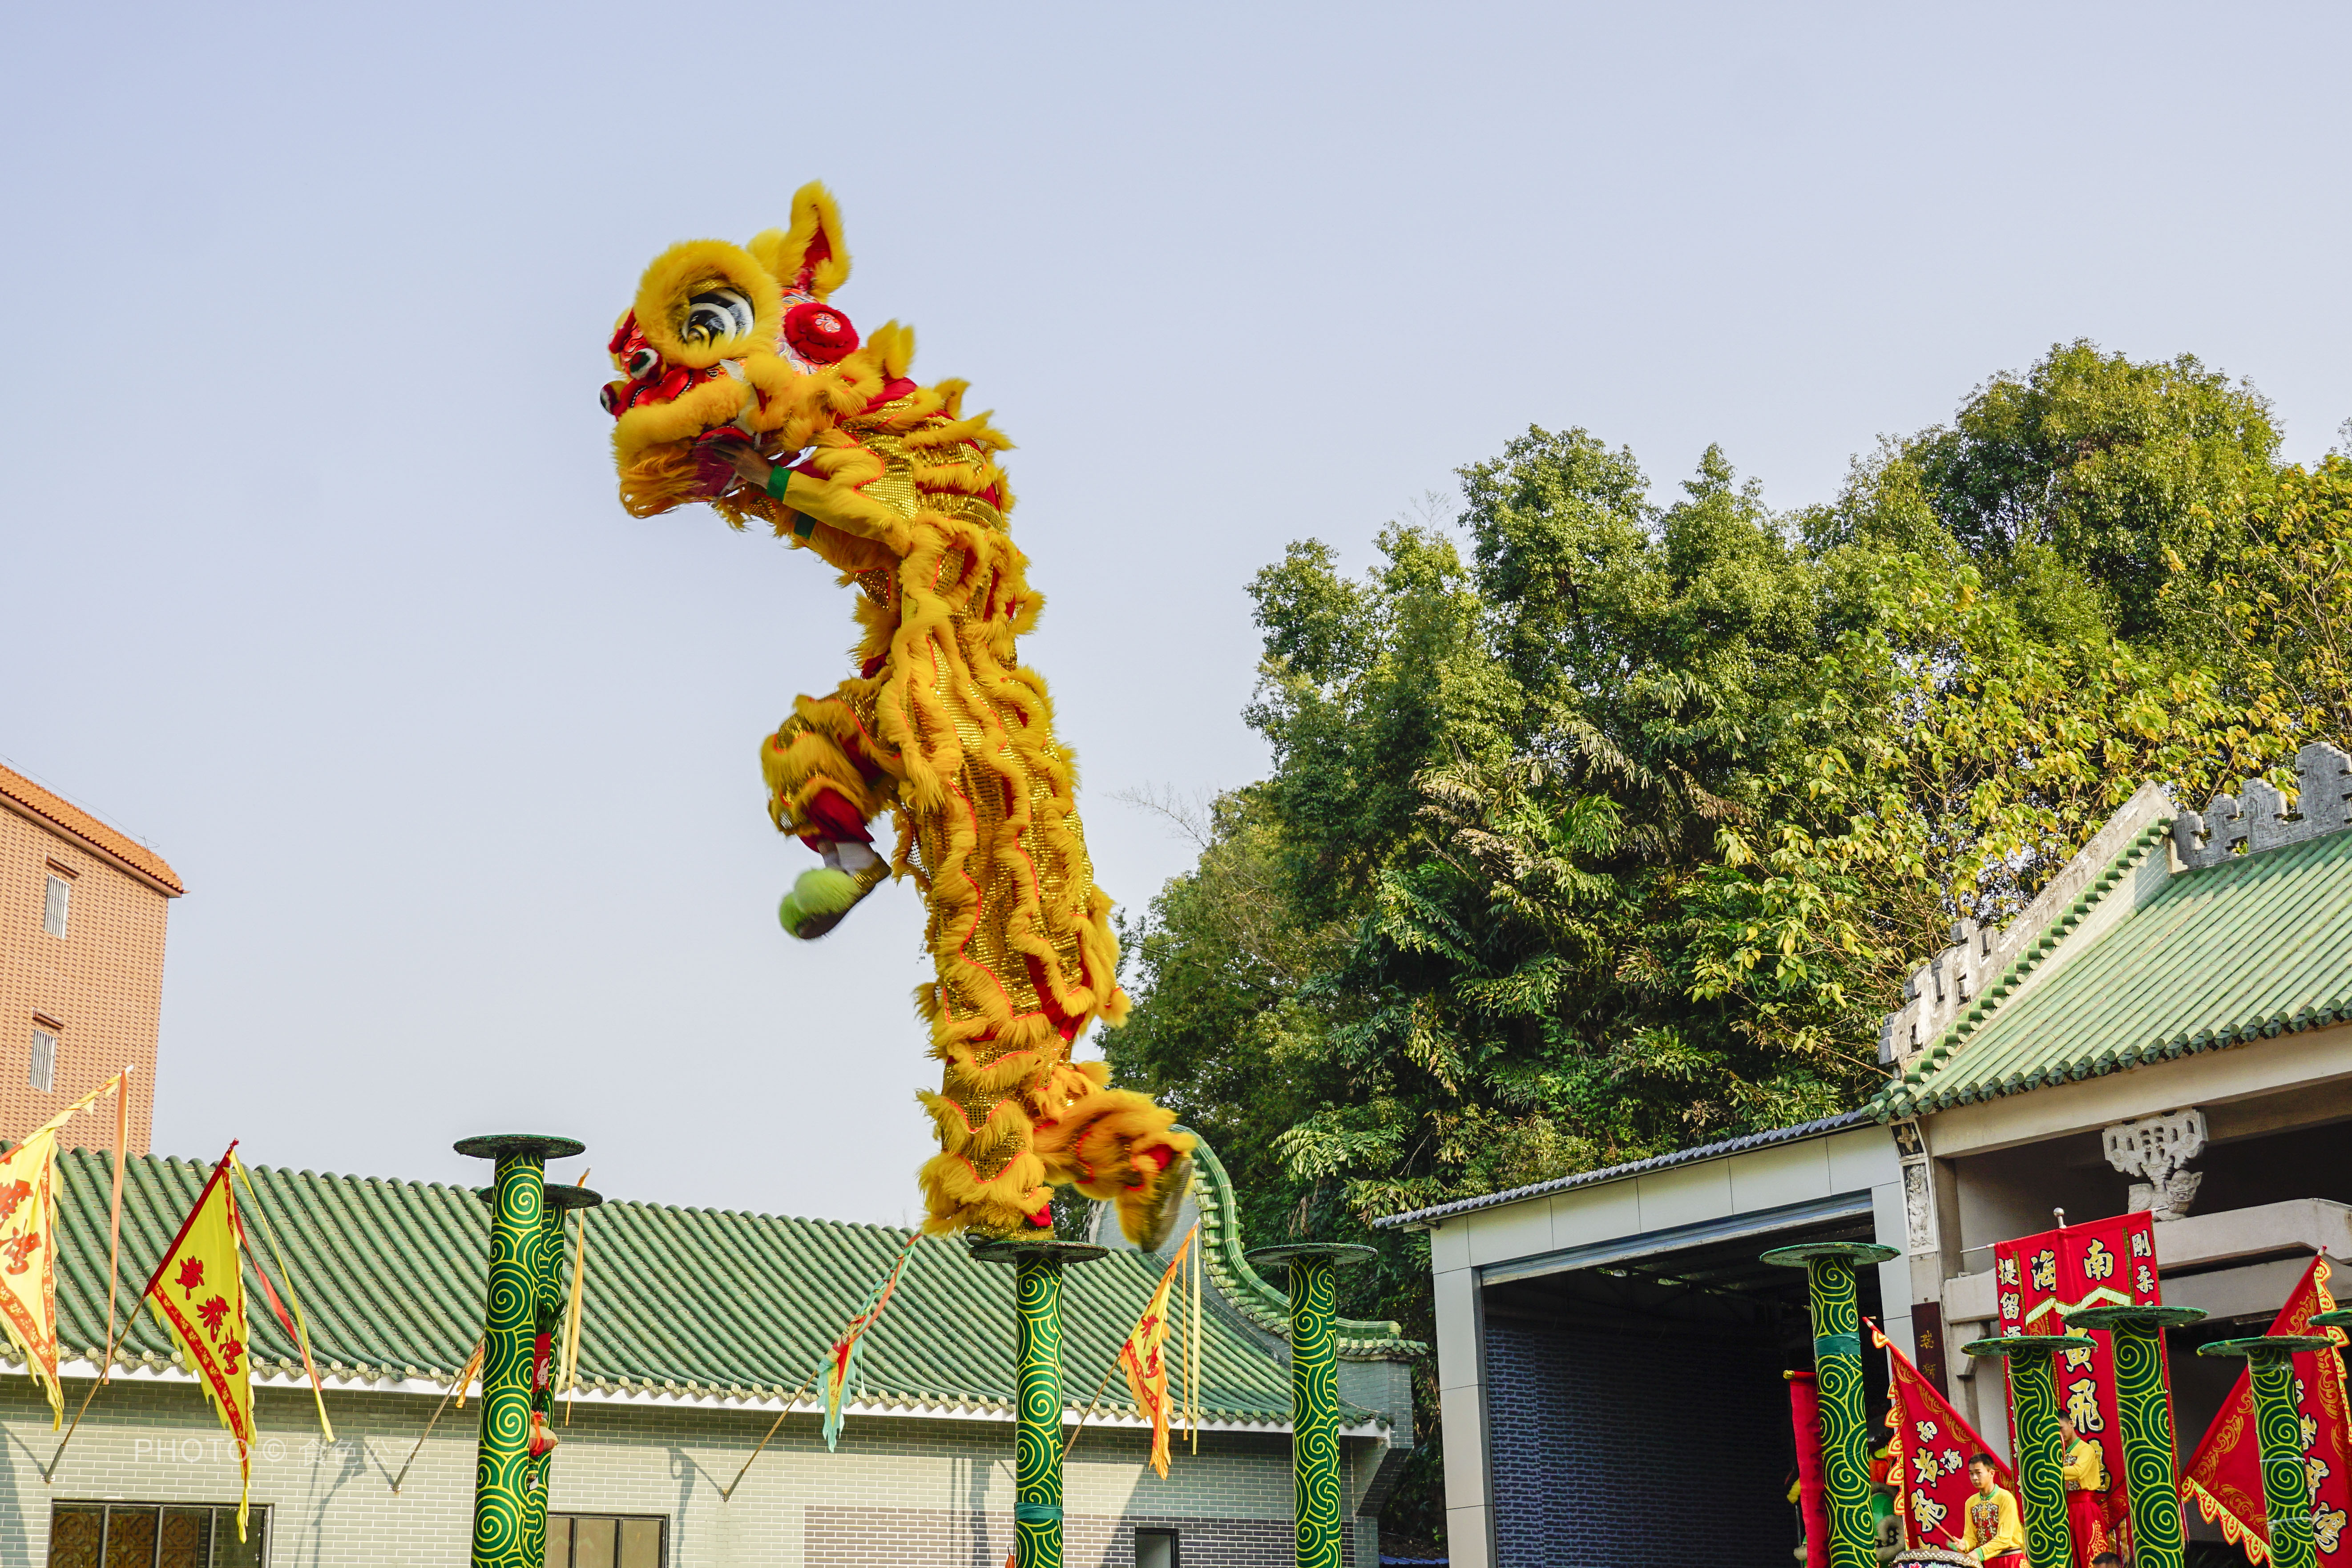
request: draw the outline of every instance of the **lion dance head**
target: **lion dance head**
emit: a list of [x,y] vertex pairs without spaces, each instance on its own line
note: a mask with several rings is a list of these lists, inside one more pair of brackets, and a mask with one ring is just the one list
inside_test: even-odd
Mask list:
[[835,202],[821,184],[810,183],[793,195],[790,227],[764,232],[744,246],[708,239],[686,241],[660,254],[646,270],[632,307],[617,323],[607,347],[619,377],[602,387],[601,401],[614,419],[614,444],[623,504],[634,517],[650,517],[696,500],[716,500],[735,483],[733,470],[712,449],[722,441],[748,441],[765,455],[799,450],[845,399],[839,394],[851,382],[896,374],[911,355],[911,335],[893,324],[878,331],[862,357],[859,332],[829,298],[847,279],[850,268]]

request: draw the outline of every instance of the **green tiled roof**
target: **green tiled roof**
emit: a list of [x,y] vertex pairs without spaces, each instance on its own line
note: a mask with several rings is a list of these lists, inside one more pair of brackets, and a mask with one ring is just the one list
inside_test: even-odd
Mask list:
[[2022,995],[2015,994],[2063,941],[2151,855],[2164,855],[2165,823],[2141,833],[2075,904],[2063,912],[1948,1032],[1871,1101],[1883,1121],[1906,1117],[2352,1019],[2352,832],[2336,832],[2170,876],[2163,888]]
[[[889,1266],[908,1233],[899,1228],[610,1201],[587,1214],[588,1270],[580,1371],[583,1392],[774,1401],[798,1389]],[[489,1216],[475,1188],[255,1166],[250,1171],[306,1310],[315,1357],[329,1385],[453,1380],[480,1337]],[[1010,1269],[971,1258],[960,1239],[918,1241],[887,1314],[866,1340],[860,1406],[1003,1413],[1013,1409],[1014,1325]],[[1272,1290],[1225,1246],[1230,1223],[1203,1223],[1213,1256],[1231,1258],[1211,1273],[1201,1394],[1205,1419],[1225,1425],[1286,1426],[1290,1398],[1286,1369],[1253,1330]],[[169,1336],[137,1296],[210,1173],[209,1164],[149,1155],[128,1162],[124,1202],[121,1313],[129,1323],[117,1364],[163,1372],[174,1366]],[[74,1149],[59,1153],[58,1297],[62,1360],[98,1362],[105,1342],[110,1154]],[[1064,1294],[1066,1395],[1082,1404],[1159,1280],[1165,1258],[1119,1250],[1069,1271]],[[256,1378],[266,1383],[299,1378],[299,1356],[248,1277],[248,1308]],[[1204,1215],[1231,1215],[1232,1196],[1211,1157],[1196,1190]],[[1130,1412],[1123,1381],[1112,1378],[1102,1409]],[[1218,1298],[1234,1287],[1253,1288],[1244,1308]],[[1350,1409],[1350,1426],[1374,1418]]]

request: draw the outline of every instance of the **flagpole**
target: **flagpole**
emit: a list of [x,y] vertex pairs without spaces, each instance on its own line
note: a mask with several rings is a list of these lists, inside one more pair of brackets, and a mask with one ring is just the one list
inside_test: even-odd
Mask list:
[[110,1272],[108,1302],[109,1321],[106,1347],[95,1378],[47,1466],[41,1473],[45,1485],[52,1485],[58,1464],[98,1391],[109,1382],[117,1342],[118,1319],[117,1311],[121,1202],[128,1131],[128,1080],[136,1065],[127,1065],[117,1079],[118,1119],[110,1208]]
[[789,1415],[793,1413],[798,1399],[808,1391],[824,1370],[823,1363],[783,1402],[783,1407],[730,1485],[719,1491],[721,1501],[731,1500],[731,1495],[756,1459],[768,1445]]
[[[584,1282],[588,1247],[584,1213],[579,1226],[579,1245],[574,1262],[560,1372],[559,1386],[565,1395],[564,1425],[569,1426],[576,1381],[577,1358],[583,1329],[582,1318],[584,1305]],[[584,1168],[577,1185],[584,1188],[592,1172]]]
[[530,1452],[533,1408],[533,1345],[545,1200],[545,1161],[579,1155],[585,1146],[574,1139],[546,1135],[504,1134],[469,1137],[454,1145],[458,1153],[494,1160],[480,1436],[478,1451],[471,1568],[541,1568],[527,1552],[526,1531],[533,1484],[538,1481]]
[[1100,1395],[1107,1388],[1111,1376],[1118,1370],[1119,1363],[1116,1355],[1093,1392],[1087,1410],[1083,1413],[1069,1436],[1062,1445],[1062,1457],[1066,1463],[1071,1449],[1098,1405]]
[[1257,1268],[1286,1268],[1289,1273],[1295,1539],[1297,1568],[1340,1568],[1345,1552],[1339,1458],[1335,1322],[1337,1268],[1368,1263],[1378,1256],[1373,1247],[1351,1244],[1304,1243],[1256,1248],[1245,1257]]
[[457,1381],[444,1395],[402,1469],[394,1479],[391,1489],[394,1496],[399,1496],[405,1476],[453,1397],[460,1397],[463,1389],[470,1385],[477,1372],[477,1359],[483,1355],[485,1349],[484,1342],[478,1342],[477,1347],[459,1372]]

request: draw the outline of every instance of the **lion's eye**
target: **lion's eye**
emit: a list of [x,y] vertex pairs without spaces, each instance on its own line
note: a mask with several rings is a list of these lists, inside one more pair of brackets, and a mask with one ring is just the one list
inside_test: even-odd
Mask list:
[[631,354],[627,362],[627,372],[632,379],[643,381],[653,375],[659,368],[661,361],[658,353],[649,346],[639,348]]
[[692,294],[680,336],[689,343],[708,343],[740,336],[751,331],[756,313],[746,296],[730,286],[716,286]]

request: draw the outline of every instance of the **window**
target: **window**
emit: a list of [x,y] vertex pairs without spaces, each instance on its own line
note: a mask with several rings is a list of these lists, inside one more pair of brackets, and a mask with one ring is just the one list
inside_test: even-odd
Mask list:
[[59,1035],[37,1021],[33,1028],[27,1080],[30,1086],[45,1093],[54,1092],[56,1060]]
[[545,1568],[667,1568],[666,1517],[633,1517],[608,1515],[551,1513],[548,1520]]
[[1135,1532],[1135,1568],[1181,1568],[1178,1531],[1167,1529],[1138,1529]]
[[237,1540],[236,1504],[208,1505],[71,1502],[53,1506],[48,1568],[262,1568],[268,1559],[269,1508],[257,1504],[249,1510],[246,1541]]
[[67,934],[70,885],[67,879],[52,871],[47,878],[43,916],[43,929],[49,935],[62,940]]

